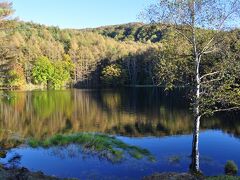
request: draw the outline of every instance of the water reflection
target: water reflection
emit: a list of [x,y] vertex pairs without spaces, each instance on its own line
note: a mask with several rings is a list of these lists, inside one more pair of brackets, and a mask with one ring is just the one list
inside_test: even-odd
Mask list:
[[[139,179],[157,172],[188,172],[191,161],[191,149],[192,135],[178,135],[180,136],[162,137],[126,137],[118,136],[117,138],[127,144],[135,146],[149,150],[156,159],[154,163],[145,158],[140,160],[132,158],[127,158],[120,163],[114,164],[106,159],[102,159],[97,156],[88,155],[84,153],[78,152],[79,148],[73,145],[66,147],[39,148],[35,149],[28,147],[14,148],[9,151],[6,158],[1,160],[1,163],[11,166],[8,162],[16,155],[21,156],[20,163],[14,165],[26,167],[33,171],[42,171],[49,175],[55,175],[61,177],[72,177],[82,179]],[[202,172],[207,176],[224,174],[224,165],[228,159],[234,160],[239,167],[240,163],[240,156],[239,158],[240,142],[238,139],[231,137],[219,131],[210,130],[200,133],[201,139],[200,144],[201,154],[200,159]]]
[[[108,90],[78,90],[46,91],[18,92],[7,92],[8,96],[0,98],[0,147],[6,149],[11,149],[2,163],[24,166],[32,170],[40,170],[50,175],[55,175],[63,177],[78,177],[84,179],[91,177],[98,177],[111,176],[124,178],[124,174],[131,179],[136,178],[136,179],[157,172],[174,171],[178,172],[189,171],[191,149],[193,118],[189,110],[188,104],[184,97],[184,91],[178,90],[174,92],[167,94],[160,89],[154,88],[135,88],[130,89]],[[31,138],[38,140],[46,139],[57,134],[70,134],[78,132],[95,132],[118,135],[117,138],[128,144],[147,149],[155,156],[158,162],[152,163],[144,160],[138,161],[133,159],[117,165],[113,165],[106,161],[100,161],[95,157],[90,157],[80,153],[75,147],[70,145],[69,149],[60,147],[52,147],[48,149],[33,149],[29,147],[16,147],[23,142],[20,140]],[[224,163],[230,159],[235,160],[238,165],[240,165],[240,158],[238,154],[240,147],[240,142],[238,138],[234,138],[224,133],[239,137],[240,133],[240,121],[239,116],[220,115],[222,116],[202,120],[201,137],[200,143],[201,153],[200,159],[201,163],[201,168],[206,175],[216,175],[222,173]],[[40,162],[48,162],[48,165]],[[125,172],[120,175],[119,172]]]
[[[187,104],[183,97],[184,92],[180,91],[169,94],[165,94],[161,89],[142,89],[104,90],[73,90],[51,91],[15,92],[7,92],[11,99],[3,98],[0,101],[0,138],[4,143],[10,136],[25,138],[32,137],[36,139],[46,138],[54,135],[58,133],[91,132],[97,132],[122,135],[127,136],[163,136],[185,134],[190,134],[192,131],[192,117]],[[204,129],[209,129],[216,128],[236,135],[240,135],[240,121],[234,120],[222,120],[219,118],[211,118],[213,119],[203,120],[202,125]]]

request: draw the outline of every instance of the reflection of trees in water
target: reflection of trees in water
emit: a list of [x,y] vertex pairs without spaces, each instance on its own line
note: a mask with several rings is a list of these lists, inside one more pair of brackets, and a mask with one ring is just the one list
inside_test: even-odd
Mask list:
[[[180,92],[179,94],[174,93],[167,95],[162,91],[156,88],[140,89],[134,88],[136,89],[127,89],[116,91],[117,90],[111,91],[104,91],[99,95],[100,99],[97,101],[109,114],[120,115],[120,121],[107,130],[108,133],[116,133],[131,136],[156,135],[160,136],[163,135],[167,135],[176,134],[184,132],[186,133],[190,133],[192,128],[191,117],[189,114],[186,106]],[[110,101],[113,105],[109,107]]]
[[[8,94],[13,98],[9,100],[2,98],[0,105],[0,128],[7,131],[24,138],[28,137],[41,138],[51,136],[57,133],[90,132],[105,132],[115,134],[121,134],[131,136],[156,135],[159,136],[188,133],[192,132],[192,117],[188,112],[188,108],[182,97],[182,92],[173,93],[165,96],[164,92],[158,89],[128,89],[126,90],[117,90],[91,91],[77,90],[55,91],[18,92],[12,92]],[[226,125],[226,122],[215,119],[213,121],[209,121],[205,128],[213,126],[210,123],[214,121],[216,126],[217,122],[219,127],[235,133],[240,132],[240,128],[236,129],[232,124]],[[0,133],[1,139],[7,139],[6,133]]]
[[203,129],[211,129],[220,130],[228,134],[234,135],[234,136],[239,138],[240,136],[240,113],[238,112],[234,112],[232,113],[220,113],[214,117],[213,116],[210,120],[205,118],[205,119],[202,120],[201,125]]
[[52,91],[48,92],[43,92],[45,93],[40,92],[34,93],[32,99],[32,106],[33,104],[34,113],[36,113],[36,115],[42,119],[48,118],[54,115],[58,114],[58,112],[62,112],[65,114],[64,115],[68,116],[73,112],[71,112],[73,108],[72,106],[70,93],[66,92],[62,92],[58,91],[54,92],[55,91]]
[[[0,125],[1,129],[20,135],[21,137],[34,136],[42,136],[46,134],[54,134],[61,128],[65,127],[65,122],[62,121],[64,117],[70,114],[72,109],[70,99],[69,92],[59,92],[30,92],[26,93],[22,92],[17,93],[11,92],[10,94],[12,98],[8,101],[3,99],[0,105]],[[21,103],[19,103],[19,97],[21,97]],[[19,104],[21,104],[21,108],[19,108]],[[57,119],[61,119],[58,122]]]

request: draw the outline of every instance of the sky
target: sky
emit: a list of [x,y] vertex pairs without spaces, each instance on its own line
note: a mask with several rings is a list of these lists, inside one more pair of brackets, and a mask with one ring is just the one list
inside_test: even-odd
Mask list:
[[136,22],[141,21],[138,17],[140,12],[154,1],[152,0],[9,0],[13,3],[13,7],[15,11],[15,15],[21,20],[26,21],[30,21],[41,24],[57,26],[61,28],[90,28],[109,25],[120,24],[132,22]]

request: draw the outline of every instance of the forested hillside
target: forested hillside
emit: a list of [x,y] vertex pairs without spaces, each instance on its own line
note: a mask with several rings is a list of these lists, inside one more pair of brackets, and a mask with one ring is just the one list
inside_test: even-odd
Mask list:
[[166,28],[160,25],[148,25],[141,23],[131,23],[127,24],[101,27],[93,29],[87,29],[88,31],[91,30],[92,32],[96,32],[105,36],[106,36],[122,41],[135,41],[153,43],[159,42],[163,37],[163,36],[166,32]]
[[[0,78],[1,87],[24,88],[30,84],[41,87],[58,88],[65,86],[88,87],[132,85],[162,85],[171,88],[173,84],[184,86],[188,84],[193,77],[192,73],[194,69],[190,59],[191,47],[183,38],[170,30],[167,31],[162,25],[146,25],[138,23],[81,30],[62,30],[56,27],[49,27],[32,23],[17,22],[13,28],[2,31],[0,35],[2,38],[0,48]],[[237,67],[240,66],[239,60],[240,48],[240,31],[236,30],[231,32],[223,32],[222,34],[225,38],[222,49],[217,49],[214,53],[203,59],[206,70],[222,67],[221,60],[228,59],[226,66],[233,65],[231,71],[234,75],[240,77]],[[203,38],[207,38],[211,32],[205,31]],[[213,61],[209,61],[210,57]]]

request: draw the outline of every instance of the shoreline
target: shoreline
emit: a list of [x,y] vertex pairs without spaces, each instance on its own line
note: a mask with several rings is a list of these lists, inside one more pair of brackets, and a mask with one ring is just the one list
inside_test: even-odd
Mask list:
[[[28,170],[29,169],[23,167],[21,168],[6,168],[2,166],[0,168],[0,179],[11,179],[16,180],[14,179],[31,180],[60,180],[61,178],[56,177],[52,176],[48,176],[43,173],[39,171],[40,172],[32,172]],[[62,180],[66,180],[68,179],[64,179]]]
[[189,173],[179,173],[169,172],[167,173],[157,173],[143,178],[143,180],[240,180],[240,177],[238,176],[229,176],[225,175],[213,176],[209,176],[209,177],[201,175],[197,176],[195,176]]
[[[57,177],[49,175],[45,175],[44,173],[40,171],[36,172],[33,172],[24,167],[20,168],[11,168],[11,169],[0,166],[0,179],[10,179],[35,180],[76,180],[79,178],[65,178]],[[168,172],[164,172],[162,173],[158,173],[148,176],[143,177],[142,180],[240,180],[240,176],[223,176],[225,175],[219,176],[206,177],[204,176],[195,176],[189,173],[182,173]]]
[[[78,89],[110,89],[127,88],[165,88],[164,86],[150,85],[127,85],[115,87],[101,86],[96,87],[92,86],[87,87],[83,86],[83,87],[68,86],[64,86],[60,88],[56,89],[52,89],[45,86],[29,84],[25,85],[27,86],[21,87],[16,87],[0,86],[0,91],[14,91],[19,90],[23,91],[40,90],[50,90],[67,89],[73,89],[71,88]],[[181,89],[188,88],[188,86],[177,86],[173,89]]]

